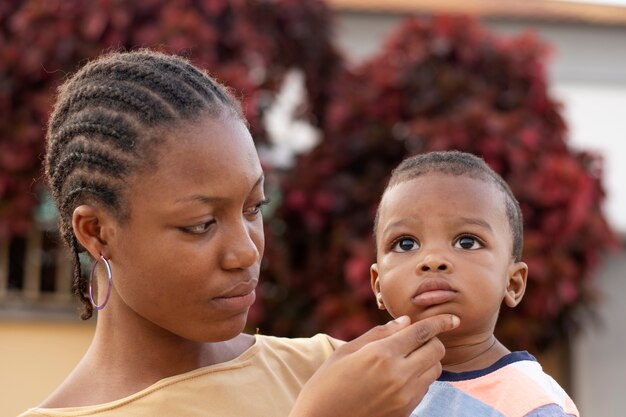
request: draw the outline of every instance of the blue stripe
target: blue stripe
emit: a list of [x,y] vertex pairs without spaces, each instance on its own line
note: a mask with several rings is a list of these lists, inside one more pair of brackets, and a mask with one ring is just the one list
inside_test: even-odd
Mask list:
[[525,351],[520,351],[516,352],[513,352],[506,355],[497,361],[492,365],[484,369],[462,372],[457,373],[444,370],[438,380],[439,381],[448,381],[453,382],[474,379],[487,375],[510,364],[521,361],[536,361],[535,357]]
[[538,408],[525,415],[524,417],[572,417],[573,415],[565,413],[565,411],[559,405],[555,404],[550,404]]
[[412,417],[506,417],[502,413],[473,397],[445,382],[435,381],[429,388],[427,393],[421,402],[411,415]]

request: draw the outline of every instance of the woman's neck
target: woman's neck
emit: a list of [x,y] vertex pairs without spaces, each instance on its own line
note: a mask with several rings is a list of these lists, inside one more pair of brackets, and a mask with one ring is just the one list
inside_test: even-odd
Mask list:
[[106,363],[108,368],[117,369],[125,375],[129,375],[129,368],[140,370],[144,378],[158,380],[233,359],[242,353],[255,342],[252,336],[240,334],[228,340],[209,343],[189,340],[171,332],[135,314],[126,314],[122,317],[108,316],[104,313],[99,317],[93,342],[89,350],[96,362]]
[[507,348],[498,341],[492,333],[490,335],[476,341],[460,342],[444,342],[446,349],[446,354],[442,361],[442,366],[444,370],[454,372],[462,372],[483,369],[491,365],[510,352]]
[[[98,318],[96,330],[92,343],[82,359],[60,388],[41,406],[50,408],[82,406],[100,404],[124,398],[144,389],[165,378],[182,374],[203,367],[232,360],[237,357],[254,344],[254,337],[243,333],[229,340],[212,343],[196,342],[184,339],[144,320],[133,320],[126,316],[121,320],[114,318],[112,312],[102,312]],[[98,375],[98,383],[93,384],[93,375]]]

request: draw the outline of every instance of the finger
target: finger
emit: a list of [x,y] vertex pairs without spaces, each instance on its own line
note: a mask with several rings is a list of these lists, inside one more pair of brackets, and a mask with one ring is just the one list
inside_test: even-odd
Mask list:
[[412,394],[412,402],[410,399],[407,404],[411,404],[411,410],[416,407],[428,390],[429,386],[441,376],[442,368],[440,360],[446,352],[443,345],[437,338],[433,338],[419,349],[420,355],[415,354],[406,359],[402,367],[410,372],[406,387]]
[[414,409],[421,400],[428,390],[430,385],[437,380],[441,374],[442,370],[440,362],[437,362],[429,368],[425,369],[420,373],[414,373],[408,381],[407,383],[407,387],[415,396],[415,403],[413,406]]
[[371,329],[359,337],[341,346],[338,350],[345,351],[345,353],[349,353],[354,352],[360,349],[364,346],[372,342],[386,338],[403,329],[410,325],[410,319],[406,316],[401,316],[394,320],[390,321],[386,324],[377,326]]
[[457,316],[449,314],[442,314],[424,319],[398,331],[380,343],[388,344],[387,348],[394,352],[408,356],[417,349],[418,349],[431,339],[440,333],[452,330],[459,325],[460,320]]
[[414,374],[418,375],[423,373],[427,369],[435,365],[440,368],[440,362],[443,358],[445,354],[445,348],[442,342],[436,337],[434,337],[406,357],[403,365],[412,370]]
[[396,389],[397,397],[404,408],[402,412],[399,410],[392,415],[409,415],[421,401],[428,390],[430,385],[440,376],[442,369],[441,364],[439,360],[445,352],[443,345],[437,338],[433,338],[425,344],[419,350],[420,354],[414,354],[410,358],[402,360],[402,363],[396,363],[399,367],[394,367],[393,374],[400,377],[404,382],[401,388]]

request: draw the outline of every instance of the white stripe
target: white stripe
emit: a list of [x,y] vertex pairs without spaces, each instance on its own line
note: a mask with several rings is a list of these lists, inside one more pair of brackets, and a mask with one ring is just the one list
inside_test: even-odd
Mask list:
[[534,381],[551,397],[553,401],[564,409],[566,408],[565,401],[567,397],[566,393],[554,379],[543,371],[540,364],[538,362],[527,360],[516,362],[510,365],[526,375]]

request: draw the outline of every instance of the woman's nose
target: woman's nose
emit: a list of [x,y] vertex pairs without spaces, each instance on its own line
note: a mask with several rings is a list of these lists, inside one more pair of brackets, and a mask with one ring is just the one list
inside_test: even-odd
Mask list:
[[418,264],[416,270],[421,273],[428,272],[443,272],[447,273],[452,272],[453,267],[451,263],[441,255],[437,254],[427,254]]
[[260,258],[260,253],[254,238],[255,231],[253,226],[242,224],[237,227],[231,229],[228,238],[224,241],[225,247],[222,260],[223,268],[228,270],[237,269],[243,269],[248,268],[256,263]]

